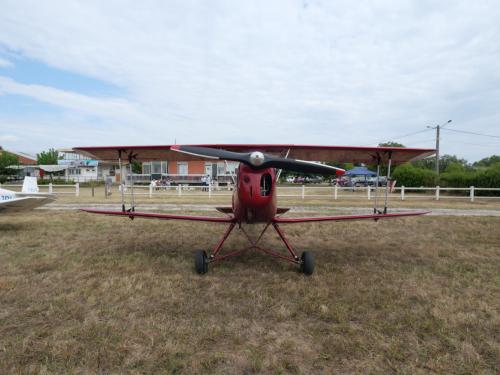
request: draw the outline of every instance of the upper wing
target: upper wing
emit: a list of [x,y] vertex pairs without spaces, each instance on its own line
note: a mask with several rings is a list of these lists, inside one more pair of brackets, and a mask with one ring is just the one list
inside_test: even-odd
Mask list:
[[[190,146],[217,148],[237,152],[243,152],[260,151],[266,153],[280,155],[295,159],[311,161],[331,162],[374,163],[379,156],[383,163],[388,160],[390,155],[393,164],[398,164],[426,157],[435,154],[435,149],[402,148],[394,147],[368,147],[346,146],[324,146],[316,145],[270,144],[204,144]],[[108,146],[78,147],[74,150],[100,160],[117,160],[119,153],[124,161],[130,153],[135,160],[142,161],[162,160],[173,161],[208,160],[199,156],[180,153],[172,149],[172,145],[157,145],[155,146]]]
[[100,214],[118,216],[125,216],[131,218],[139,217],[142,218],[158,219],[169,220],[176,220],[199,221],[206,222],[227,223],[231,223],[236,221],[233,217],[222,217],[200,216],[178,215],[167,214],[153,213],[148,213],[132,211],[113,211],[107,210],[85,209],[81,209],[83,211],[96,214]]
[[54,200],[49,197],[40,197],[28,196],[30,197],[15,198],[3,201],[0,201],[0,213],[5,213],[18,212],[30,210],[43,205]]
[[330,221],[341,221],[373,219],[374,220],[390,218],[424,215],[429,213],[431,211],[415,211],[411,212],[404,212],[381,214],[357,215],[324,216],[312,217],[294,218],[290,218],[276,217],[273,222],[280,223],[300,223],[307,222]]

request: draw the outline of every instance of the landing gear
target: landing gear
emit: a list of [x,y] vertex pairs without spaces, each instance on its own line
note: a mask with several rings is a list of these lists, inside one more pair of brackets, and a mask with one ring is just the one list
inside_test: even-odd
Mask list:
[[[311,252],[307,251],[303,252],[300,257],[295,251],[285,236],[278,223],[274,222],[268,223],[263,229],[257,239],[253,239],[245,230],[243,226],[239,228],[248,240],[251,245],[242,249],[223,254],[219,254],[224,243],[236,225],[233,221],[229,226],[224,234],[208,257],[205,251],[200,250],[195,253],[195,269],[198,274],[203,274],[207,273],[209,263],[217,262],[235,256],[240,255],[250,250],[254,250],[286,261],[299,266],[301,271],[306,275],[312,275],[314,271],[314,258]],[[288,254],[281,254],[275,251],[261,247],[259,243],[266,231],[271,226],[274,228],[288,251]]]
[[315,265],[314,262],[314,257],[312,253],[308,251],[304,251],[301,255],[301,262],[300,266],[301,270],[304,274],[308,276],[313,274]]
[[207,256],[206,252],[202,250],[198,250],[195,254],[195,269],[198,274],[205,274],[208,270],[208,263]]

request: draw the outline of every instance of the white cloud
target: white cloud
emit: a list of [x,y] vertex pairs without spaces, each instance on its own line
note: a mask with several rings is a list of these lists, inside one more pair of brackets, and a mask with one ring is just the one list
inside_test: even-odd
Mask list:
[[[453,126],[498,134],[500,91],[499,8],[495,2],[445,1],[437,3],[386,1],[373,3],[281,1],[245,2],[151,1],[146,3],[89,1],[39,2],[4,1],[0,15],[0,43],[15,52],[58,68],[109,82],[123,89],[123,95],[115,97],[94,97],[41,85],[21,83],[4,77],[0,82],[0,89],[5,93],[27,96],[75,112],[80,124],[94,131],[95,124],[84,116],[98,116],[103,134],[94,141],[101,144],[104,136],[119,143],[170,143],[175,137],[180,142],[298,142],[333,144],[365,144],[418,130],[430,124],[453,118]],[[443,151],[476,158],[490,153],[489,149],[459,144],[460,139],[443,134]],[[432,146],[432,133],[400,140],[409,145]],[[59,130],[68,125],[67,113],[53,115],[50,122]],[[26,114],[21,120],[25,123],[38,120]],[[67,141],[78,146],[80,134]]]
[[17,136],[11,135],[0,135],[0,142],[14,142],[18,140],[19,138]]
[[0,68],[8,67],[12,67],[13,65],[10,61],[1,57],[0,58]]
[[134,108],[133,104],[124,99],[118,98],[94,97],[41,85],[29,84],[22,84],[6,77],[0,76],[0,93],[7,94],[21,95],[33,98],[46,103],[62,107],[76,111],[100,116],[119,117],[125,116],[132,117],[136,117],[139,115],[138,111]]

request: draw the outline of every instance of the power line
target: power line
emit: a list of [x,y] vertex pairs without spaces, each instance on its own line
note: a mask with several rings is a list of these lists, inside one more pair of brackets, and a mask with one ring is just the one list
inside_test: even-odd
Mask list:
[[428,138],[430,139],[421,140],[414,142],[410,142],[410,145],[416,145],[429,142],[431,141],[435,141],[435,138]]
[[493,138],[500,138],[500,136],[494,135],[485,134],[468,131],[461,130],[457,129],[452,129],[446,128],[442,130],[455,132],[460,133],[475,135],[479,136],[483,136]]
[[396,140],[410,136],[418,134],[432,130],[430,129],[424,129],[414,132],[410,133],[395,137],[386,137],[383,139],[379,139],[379,141],[375,142],[371,142],[370,144],[366,144],[365,146],[369,146],[375,143],[381,143],[385,141],[392,140]]
[[409,133],[401,136],[389,138],[390,139],[399,139],[414,135],[421,133],[426,132],[432,129],[425,129],[415,132]]
[[468,145],[476,146],[490,148],[498,148],[499,146],[499,144],[481,144],[466,142],[459,141],[455,141],[451,140],[450,142],[448,139],[448,142],[455,143],[463,144]]

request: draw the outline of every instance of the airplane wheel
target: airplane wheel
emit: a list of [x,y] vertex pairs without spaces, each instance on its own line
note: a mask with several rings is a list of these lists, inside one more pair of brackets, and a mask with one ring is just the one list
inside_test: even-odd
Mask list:
[[308,251],[304,251],[301,256],[301,271],[306,275],[312,275],[314,271],[315,264],[314,263],[314,257],[312,253]]
[[195,254],[195,268],[197,273],[200,274],[205,274],[208,270],[208,265],[207,256],[206,252],[202,250],[198,250]]

